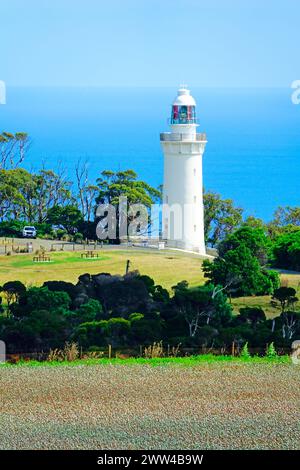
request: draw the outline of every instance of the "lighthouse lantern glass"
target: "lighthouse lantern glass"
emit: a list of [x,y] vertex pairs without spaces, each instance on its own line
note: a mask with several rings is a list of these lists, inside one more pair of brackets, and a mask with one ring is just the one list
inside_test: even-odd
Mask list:
[[192,124],[196,123],[196,111],[195,106],[179,105],[173,105],[172,108],[171,124]]

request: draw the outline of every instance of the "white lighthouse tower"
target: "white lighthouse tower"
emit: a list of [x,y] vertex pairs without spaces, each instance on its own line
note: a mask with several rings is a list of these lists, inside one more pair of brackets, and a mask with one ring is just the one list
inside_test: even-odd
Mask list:
[[205,255],[203,199],[202,158],[207,141],[204,133],[197,134],[196,103],[186,86],[182,85],[178,91],[178,95],[174,101],[172,106],[170,126],[171,132],[161,134],[160,139],[164,154],[163,214],[163,236],[169,247],[192,251]]

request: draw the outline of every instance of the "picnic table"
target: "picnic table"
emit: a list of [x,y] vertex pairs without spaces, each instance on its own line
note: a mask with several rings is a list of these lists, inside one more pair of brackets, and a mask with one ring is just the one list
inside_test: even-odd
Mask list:
[[99,256],[99,254],[93,250],[89,250],[81,254],[81,258],[84,258],[85,256],[86,259],[91,258],[98,258]]
[[33,258],[33,262],[49,262],[51,261],[50,256],[43,254],[42,255],[38,255],[34,257]]

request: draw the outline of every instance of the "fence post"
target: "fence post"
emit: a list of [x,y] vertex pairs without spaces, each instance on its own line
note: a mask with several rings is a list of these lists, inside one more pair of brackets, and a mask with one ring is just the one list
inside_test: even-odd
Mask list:
[[232,355],[234,358],[235,354],[235,343],[233,340],[232,345]]
[[108,346],[108,353],[109,359],[111,359],[112,353],[112,347],[110,343]]

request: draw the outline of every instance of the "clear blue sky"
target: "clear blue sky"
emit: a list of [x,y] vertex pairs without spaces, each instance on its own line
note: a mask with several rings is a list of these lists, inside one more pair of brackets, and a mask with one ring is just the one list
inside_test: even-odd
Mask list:
[[300,0],[45,0],[0,0],[0,43],[1,47],[0,78],[9,85],[116,86],[177,86],[180,81],[185,81],[191,86],[214,86],[218,87],[237,86],[289,86],[293,80],[300,78],[299,61],[299,40]]

